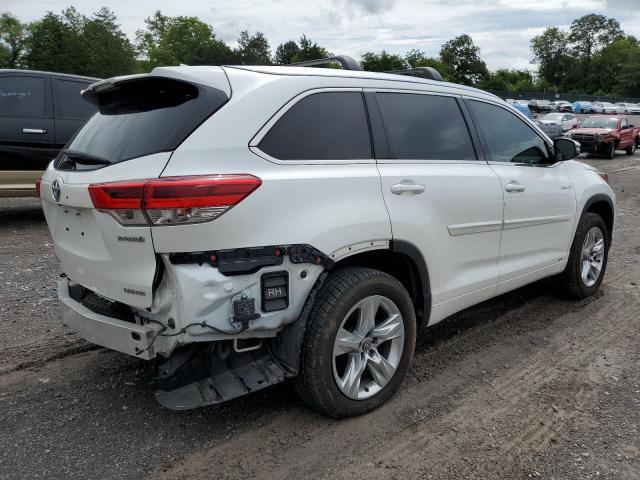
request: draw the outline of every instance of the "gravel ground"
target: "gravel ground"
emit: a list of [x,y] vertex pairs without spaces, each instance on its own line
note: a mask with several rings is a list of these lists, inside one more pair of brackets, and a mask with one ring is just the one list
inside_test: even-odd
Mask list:
[[58,318],[54,282],[60,271],[38,202],[32,199],[0,200],[0,479],[29,478],[189,479],[222,478],[371,478],[460,479],[465,478],[638,479],[640,468],[640,265],[640,218],[640,156],[618,155],[613,161],[585,159],[608,173],[618,196],[615,239],[604,284],[597,297],[574,303],[558,296],[546,280],[471,308],[424,332],[418,343],[415,360],[400,393],[384,407],[361,418],[335,421],[305,409],[286,383],[228,403],[188,412],[172,412],[157,405],[148,386],[155,365],[91,346],[63,328]]

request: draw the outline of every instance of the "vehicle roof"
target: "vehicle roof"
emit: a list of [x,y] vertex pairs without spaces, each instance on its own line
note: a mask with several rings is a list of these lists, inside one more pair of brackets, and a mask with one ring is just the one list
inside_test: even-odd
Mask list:
[[287,66],[256,66],[234,65],[224,65],[225,68],[239,69],[264,74],[290,76],[325,77],[350,78],[369,80],[378,80],[388,82],[393,82],[417,84],[448,87],[484,95],[499,98],[499,97],[482,90],[467,86],[449,82],[439,81],[412,76],[379,72],[335,69],[331,68],[318,68]]
[[61,73],[57,72],[53,72],[33,70],[21,69],[0,69],[0,74],[9,73],[26,74],[24,73],[52,76],[64,77],[77,79],[81,79],[93,82],[101,79],[98,78],[85,76],[81,75]]

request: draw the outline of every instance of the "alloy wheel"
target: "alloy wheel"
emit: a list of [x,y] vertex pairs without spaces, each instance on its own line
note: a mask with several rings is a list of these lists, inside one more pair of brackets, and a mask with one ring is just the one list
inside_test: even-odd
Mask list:
[[363,400],[371,397],[381,391],[392,379],[401,360],[404,348],[404,322],[399,309],[393,301],[381,295],[372,295],[361,300],[352,308],[342,321],[334,342],[333,353],[333,368],[334,378],[339,389],[347,397],[356,400]]
[[596,284],[601,274],[604,261],[605,250],[604,235],[600,228],[596,227],[592,227],[587,233],[583,242],[581,260],[581,277],[583,282],[586,287],[591,287]]

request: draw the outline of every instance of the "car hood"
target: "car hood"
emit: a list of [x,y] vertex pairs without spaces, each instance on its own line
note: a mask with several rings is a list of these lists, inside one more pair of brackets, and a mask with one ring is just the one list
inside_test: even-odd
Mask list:
[[601,128],[580,128],[576,129],[572,129],[567,133],[574,133],[595,134],[607,134],[614,130],[613,129]]

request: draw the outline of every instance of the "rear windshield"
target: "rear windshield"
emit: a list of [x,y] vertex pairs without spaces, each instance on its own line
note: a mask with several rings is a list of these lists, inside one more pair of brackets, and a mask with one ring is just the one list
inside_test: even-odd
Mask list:
[[173,150],[196,128],[228,100],[227,94],[218,89],[160,77],[147,77],[120,84],[113,89],[97,94],[98,110],[78,132],[58,156],[55,166],[61,169],[77,169],[96,168],[159,152]]

